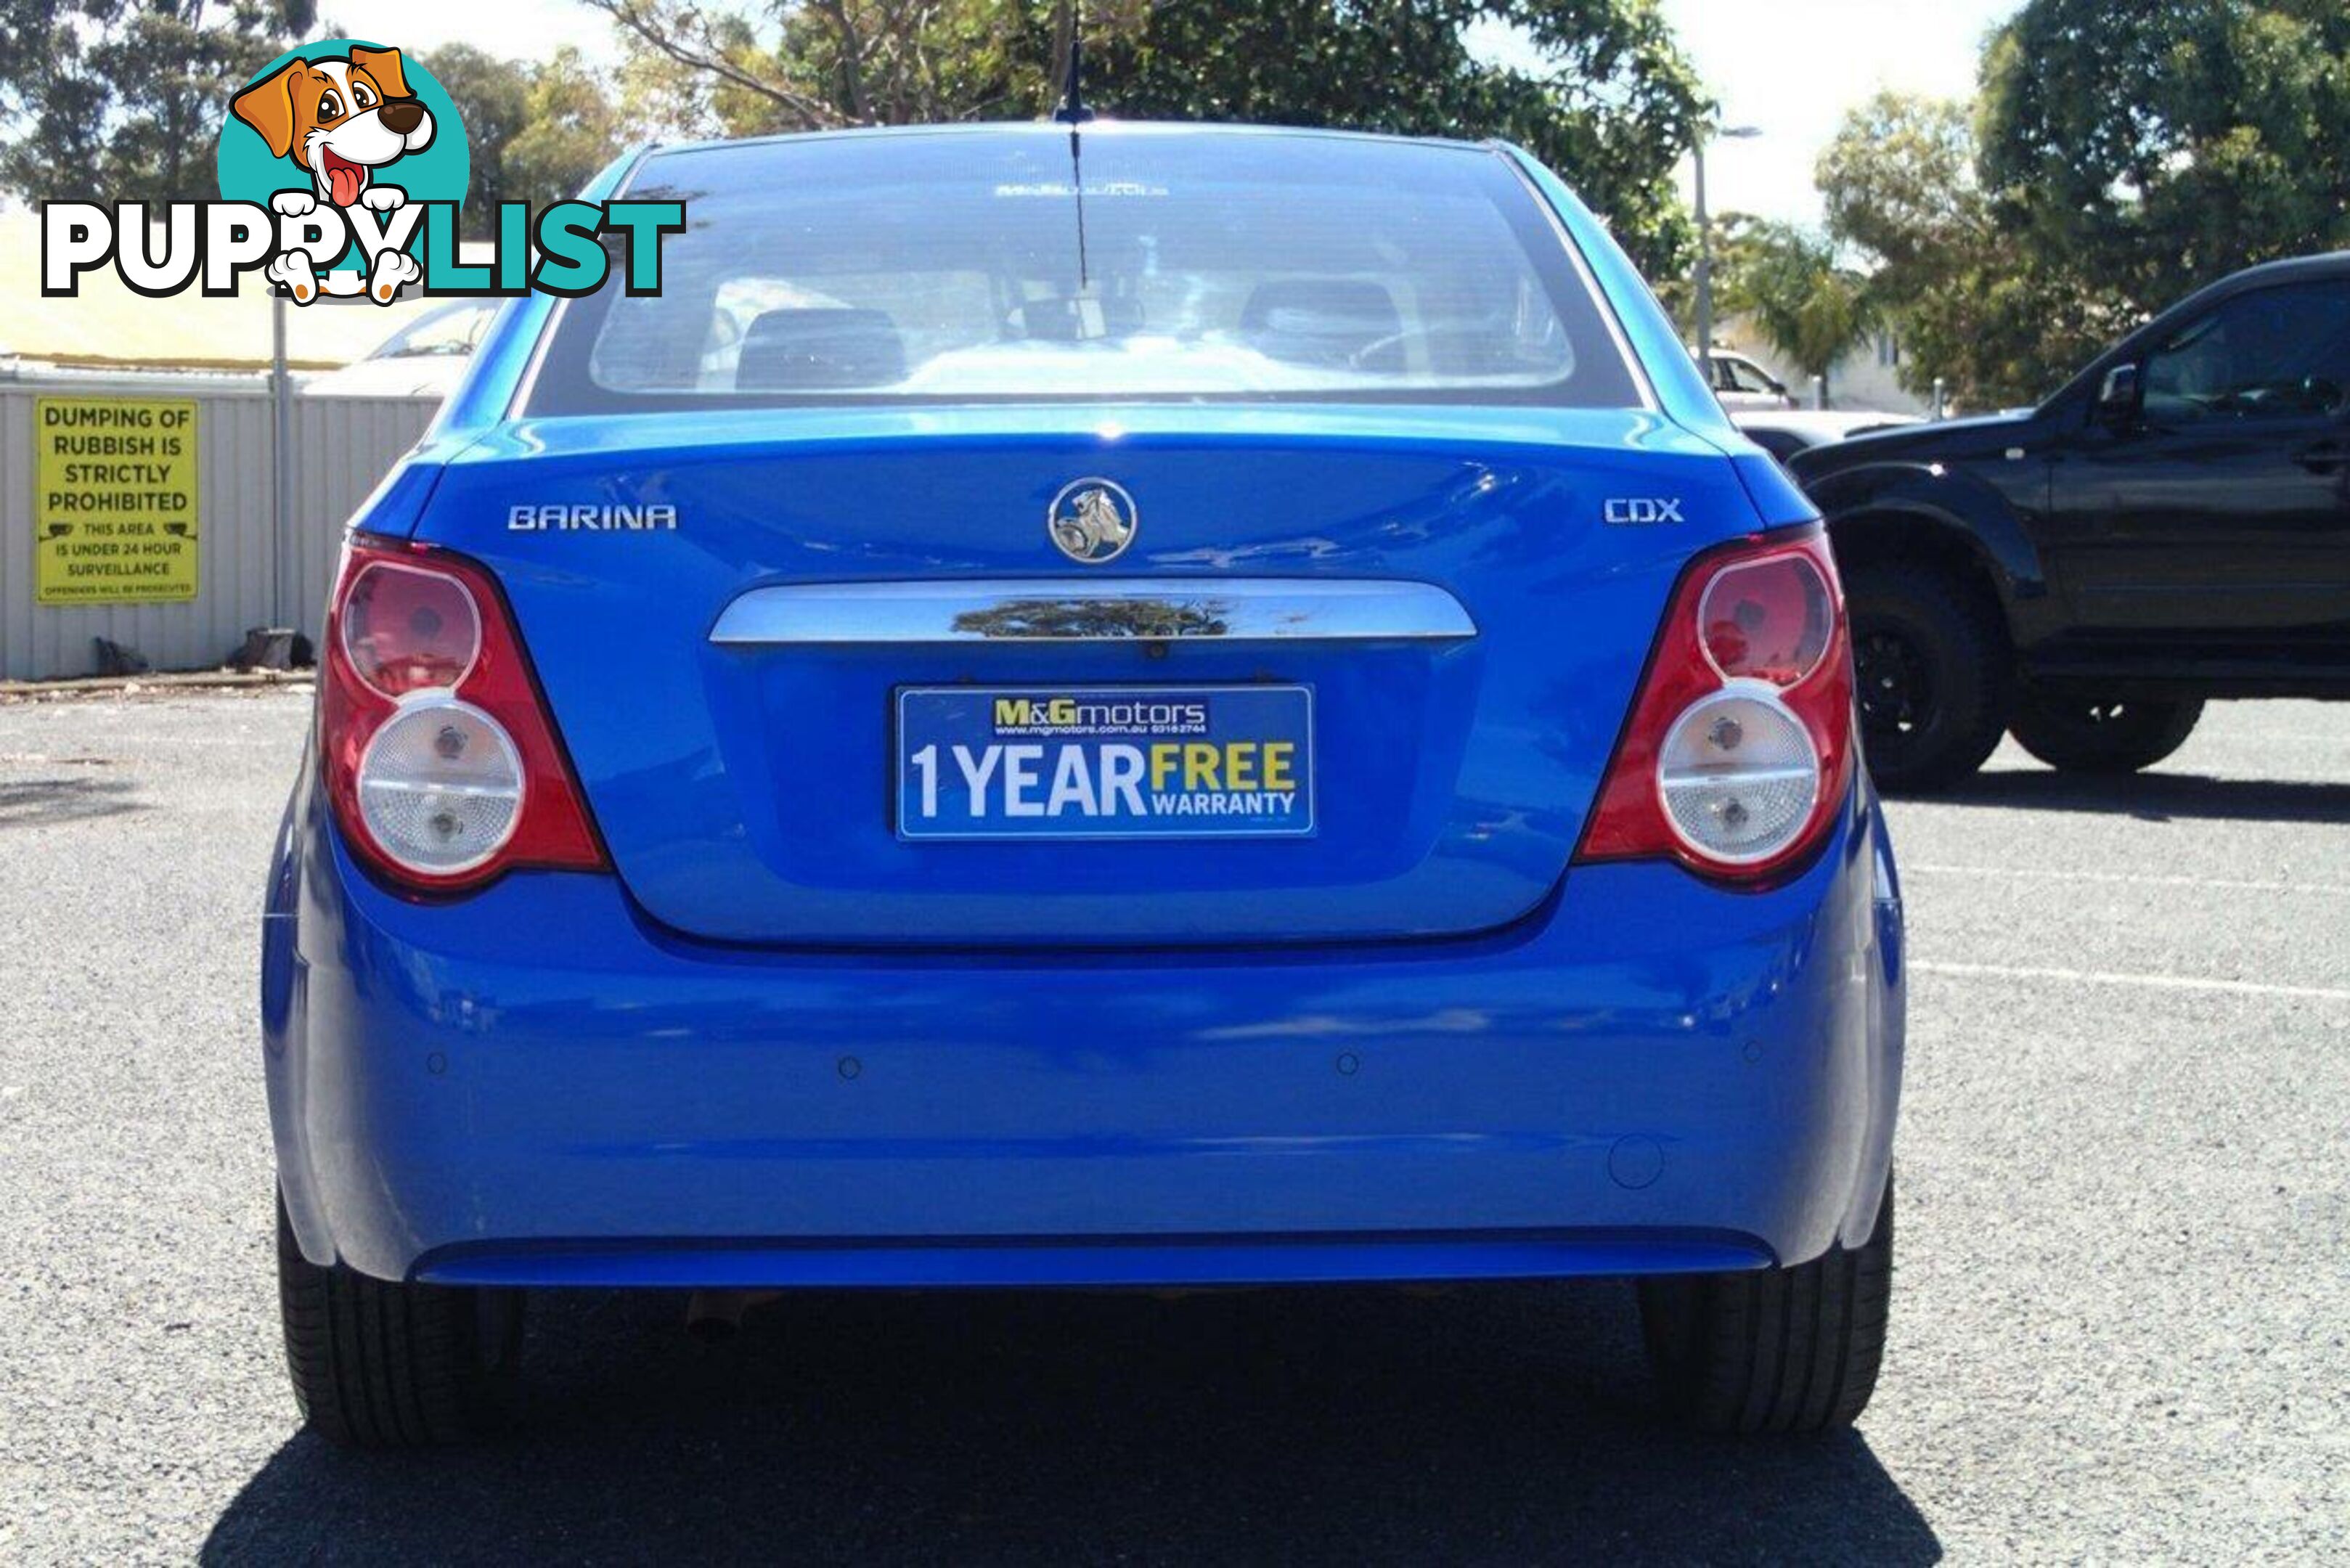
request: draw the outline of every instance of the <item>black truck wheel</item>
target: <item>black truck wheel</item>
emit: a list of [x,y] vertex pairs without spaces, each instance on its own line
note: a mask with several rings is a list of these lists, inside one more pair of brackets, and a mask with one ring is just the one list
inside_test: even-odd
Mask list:
[[1836,1248],[1812,1262],[1775,1270],[1648,1280],[1640,1282],[1640,1306],[1649,1357],[1669,1408],[1703,1431],[1745,1435],[1815,1433],[1850,1425],[1868,1404],[1879,1372],[1888,1326],[1894,1230],[1894,1185],[1889,1173],[1876,1225],[1866,1243],[1856,1249]]
[[339,1444],[360,1449],[414,1449],[453,1443],[496,1429],[509,1419],[520,1357],[519,1293],[383,1282],[339,1267],[321,1267],[302,1257],[280,1200],[277,1210],[277,1263],[286,1359],[296,1398],[309,1428]]
[[1995,607],[1954,576],[1926,565],[1896,562],[1856,566],[1846,576],[1865,757],[1878,787],[1890,792],[1925,792],[1947,786],[1974,773],[1996,747],[2006,722],[2011,654]]
[[2139,771],[2169,756],[2184,743],[2199,722],[2203,706],[2200,701],[2114,701],[2056,689],[2028,689],[2019,695],[2010,720],[2010,731],[2020,745],[2038,759],[2061,771],[2111,774]]

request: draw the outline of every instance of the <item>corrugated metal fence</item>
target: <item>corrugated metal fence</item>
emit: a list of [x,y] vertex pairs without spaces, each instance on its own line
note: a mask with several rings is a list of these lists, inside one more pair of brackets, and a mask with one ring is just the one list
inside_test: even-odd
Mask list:
[[[436,399],[297,397],[293,400],[287,538],[276,536],[271,399],[263,388],[191,391],[129,379],[103,383],[80,376],[51,385],[14,380],[0,387],[0,680],[87,675],[97,668],[94,639],[104,639],[135,650],[158,670],[215,668],[238,648],[251,627],[292,627],[316,640],[343,524],[362,499],[423,432],[438,405]],[[35,537],[41,506],[36,492],[36,403],[44,396],[94,400],[161,398],[196,402],[196,597],[174,603],[49,606],[36,603]]]

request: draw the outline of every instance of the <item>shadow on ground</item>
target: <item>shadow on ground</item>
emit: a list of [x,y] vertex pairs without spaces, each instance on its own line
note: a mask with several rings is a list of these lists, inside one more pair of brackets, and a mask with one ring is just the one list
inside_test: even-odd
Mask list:
[[796,1297],[760,1311],[735,1339],[708,1346],[683,1334],[680,1298],[601,1294],[534,1297],[528,1427],[500,1443],[442,1456],[354,1456],[296,1436],[254,1476],[215,1524],[203,1553],[207,1563],[327,1554],[382,1561],[770,1558],[806,1561],[1489,1561],[1795,1557],[1918,1564],[1940,1556],[1935,1535],[1858,1436],[1752,1447],[1690,1438],[1660,1422],[1639,1369],[1635,1314],[1623,1287],[1544,1285],[1419,1294],[1357,1288],[1185,1296],[1011,1293]]
[[2221,779],[2198,774],[2159,772],[2113,777],[2060,774],[2053,771],[2014,770],[1982,773],[1946,791],[1923,798],[1935,803],[2131,815],[2145,820],[2217,820],[2291,823],[2350,823],[2350,784]]
[[72,821],[108,817],[148,808],[134,798],[138,785],[129,781],[88,777],[57,777],[0,781],[0,829],[27,826],[51,826]]

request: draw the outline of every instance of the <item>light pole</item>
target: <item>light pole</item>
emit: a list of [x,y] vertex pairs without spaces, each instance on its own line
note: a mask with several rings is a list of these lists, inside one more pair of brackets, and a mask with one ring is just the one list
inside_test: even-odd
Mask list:
[[[1711,232],[1706,193],[1704,151],[1707,128],[1701,127],[1693,145],[1695,219],[1699,233],[1696,274],[1696,318],[1699,366],[1709,389],[1712,389],[1711,344],[1713,324]],[[1711,127],[1712,134],[1730,140],[1747,140],[1762,135],[1759,126]]]

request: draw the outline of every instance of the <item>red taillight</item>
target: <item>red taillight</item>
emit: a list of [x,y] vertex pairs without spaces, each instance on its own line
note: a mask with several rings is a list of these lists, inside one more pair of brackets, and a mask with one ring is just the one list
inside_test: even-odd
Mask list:
[[369,560],[355,566],[338,602],[340,617],[337,644],[361,682],[378,694],[394,700],[419,690],[457,688],[471,672],[481,652],[483,631],[477,603],[465,585],[452,575],[396,560]]
[[600,870],[608,864],[494,580],[476,564],[435,549],[356,538],[346,549],[328,616],[321,681],[320,734],[328,792],[347,840],[377,872],[413,888],[449,892],[475,888],[517,867]]
[[1815,848],[1826,832],[1851,778],[1853,692],[1848,634],[1840,588],[1825,534],[1815,526],[1795,533],[1751,537],[1701,555],[1682,576],[1577,855],[1582,861],[1669,857],[1717,880],[1762,881]]
[[1710,662],[1724,678],[1764,680],[1783,689],[1798,683],[1819,666],[1835,628],[1830,576],[1799,550],[1731,563],[1715,573],[1703,592],[1699,609],[1702,643]]

